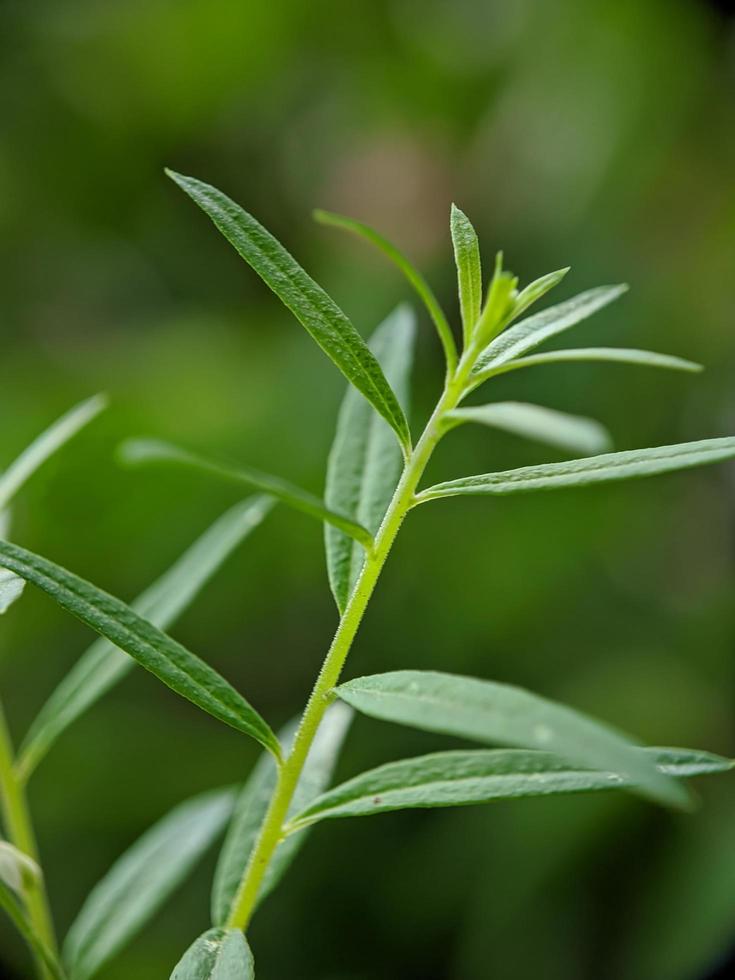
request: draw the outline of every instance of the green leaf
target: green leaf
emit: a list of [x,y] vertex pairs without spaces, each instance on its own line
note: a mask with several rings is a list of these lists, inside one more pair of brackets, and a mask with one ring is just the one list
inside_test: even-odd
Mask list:
[[125,465],[142,465],[157,463],[178,465],[213,475],[221,479],[250,487],[271,495],[297,510],[336,527],[369,549],[374,541],[368,530],[345,515],[329,509],[319,498],[286,481],[254,469],[240,466],[235,467],[191,453],[163,441],[151,439],[128,439],[120,445],[118,455]]
[[32,442],[0,476],[0,512],[4,509],[22,486],[50,456],[57,451],[106,407],[107,401],[104,395],[97,395],[73,407]]
[[347,378],[391,425],[405,449],[410,446],[410,435],[405,417],[377,362],[349,319],[327,294],[301,267],[281,244],[254,218],[233,201],[214,187],[190,177],[167,170],[168,176],[178,184],[209,217],[236,250],[299,320],[316,342]]
[[504,402],[472,407],[455,409],[447,414],[446,419],[450,427],[469,422],[475,422],[575,452],[595,454],[610,448],[612,439],[606,428],[595,420],[581,416],[573,415],[531,404],[516,402]]
[[170,980],[254,980],[254,962],[251,950],[242,932],[238,929],[213,928],[204,933],[189,948],[172,973]]
[[513,318],[517,317],[562,281],[569,271],[570,267],[565,267],[537,279],[520,291],[514,305],[513,312]]
[[276,737],[264,720],[236,690],[210,666],[136,613],[126,604],[45,558],[7,542],[0,540],[0,567],[8,568],[48,594],[62,607],[131,656],[173,690],[219,720],[254,738],[278,757],[280,750]]
[[457,495],[501,495],[599,483],[649,476],[721,461],[735,456],[735,437],[726,437],[645,449],[610,453],[577,460],[523,467],[508,471],[477,475],[437,484],[417,494],[417,502]]
[[33,928],[22,905],[10,889],[0,879],[0,907],[6,914],[30,949],[42,959],[50,974],[56,980],[65,980],[65,975],[52,953],[35,933]]
[[483,311],[474,331],[473,338],[477,344],[486,344],[512,320],[518,296],[517,291],[518,279],[508,272],[503,270],[503,252],[497,252],[494,274],[489,287],[487,300]]
[[404,670],[352,680],[336,688],[336,695],[357,710],[370,716],[423,729],[487,743],[496,743],[544,750],[556,754],[569,763],[612,772],[624,777],[643,795],[665,804],[686,805],[689,796],[672,778],[659,772],[654,762],[626,738],[606,726],[567,707],[545,699],[517,687],[444,673]]
[[0,570],[0,615],[4,614],[13,603],[21,596],[24,589],[25,583],[23,579],[4,569]]
[[[390,763],[361,774],[317,798],[312,804],[292,819],[289,826],[297,829],[325,819],[366,815],[409,808],[428,808],[486,803],[501,799],[626,788],[633,788],[634,783],[619,774],[571,766],[555,755],[541,751],[510,749],[512,750],[450,751]],[[651,748],[637,750],[653,760],[661,773],[679,778],[726,771],[735,765],[731,760],[696,750]]]
[[[261,523],[273,506],[271,498],[258,496],[239,502],[213,523],[167,571],[132,603],[132,609],[160,629],[167,629],[191,603],[203,587],[240,542]],[[136,662],[106,639],[100,637],[86,652],[62,680],[40,711],[29,730],[19,752],[15,771],[26,781],[61,733],[130,671]]]
[[532,366],[562,362],[614,362],[697,373],[703,370],[702,365],[682,358],[643,350],[619,348],[584,348],[553,351],[532,355],[507,362],[496,368],[490,368],[474,379],[475,386],[496,375]]
[[463,328],[463,336],[465,349],[469,344],[472,332],[480,317],[482,306],[482,283],[481,260],[478,239],[474,228],[465,214],[452,203],[450,218],[450,227],[458,278],[459,299]]
[[6,885],[19,895],[23,894],[26,884],[40,878],[41,872],[37,863],[29,856],[7,841],[0,840],[0,881]]
[[167,900],[176,887],[182,882],[222,830],[233,809],[235,795],[232,789],[205,793],[179,805],[151,828],[120,857],[89,895],[70,929],[64,944],[63,956],[72,980],[87,980],[124,947]]
[[[217,925],[223,925],[227,920],[276,784],[276,770],[272,760],[264,754],[257,764],[238,799],[233,817],[217,864],[212,893],[212,920]],[[335,704],[328,709],[312,745],[301,775],[289,811],[290,815],[303,809],[328,786],[353,715],[345,705]],[[305,833],[295,833],[279,845],[263,880],[258,898],[259,903],[275,888],[305,840]],[[280,734],[285,753],[289,749],[297,728],[297,722],[293,722]]]
[[452,332],[441,307],[431,288],[422,275],[394,245],[370,227],[353,219],[323,210],[314,210],[314,219],[321,224],[345,230],[365,239],[380,250],[401,272],[424,304],[435,327],[443,348],[448,370],[453,371],[457,362],[457,352]]
[[473,370],[474,375],[486,372],[519,357],[548,339],[577,324],[617,298],[628,289],[627,285],[620,285],[597,287],[518,322],[492,341],[479,356]]
[[[504,750],[448,751],[389,763],[361,774],[320,796],[290,821],[289,827],[298,829],[324,819],[361,816],[409,808],[428,808],[480,804],[502,799],[627,788],[633,788],[632,782],[614,772],[606,772],[571,766],[554,754],[530,750]],[[653,761],[661,773],[680,778],[725,771],[733,768],[733,761],[704,752],[684,749],[648,748],[637,750]]]
[[[388,426],[352,388],[348,388],[340,409],[335,438],[329,455],[324,502],[331,509],[347,514],[374,535],[379,527],[401,474],[402,457]],[[407,407],[415,331],[415,319],[409,307],[400,306],[377,328],[370,340],[370,346],[403,406]],[[364,561],[364,550],[359,544],[331,524],[324,528],[329,581],[340,613],[344,610]]]

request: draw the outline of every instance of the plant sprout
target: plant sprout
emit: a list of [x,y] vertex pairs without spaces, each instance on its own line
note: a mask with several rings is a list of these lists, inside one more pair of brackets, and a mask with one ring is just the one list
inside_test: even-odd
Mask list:
[[[735,436],[614,453],[608,431],[593,419],[515,401],[467,405],[466,397],[497,375],[550,363],[600,361],[695,372],[701,367],[682,358],[640,350],[601,347],[537,352],[537,348],[620,297],[626,286],[602,286],[537,312],[526,315],[569,271],[562,268],[522,288],[498,255],[485,290],[476,232],[463,212],[452,206],[451,233],[458,276],[461,346],[428,283],[390,242],[362,223],[326,212],[316,212],[317,221],[360,235],[394,261],[427,310],[443,350],[446,368],[444,387],[418,439],[413,436],[407,413],[415,331],[414,314],[405,304],[389,315],[366,344],[346,314],[259,222],[220,191],[193,178],[168,172],[294,315],[348,381],[321,498],[282,478],[150,438],[127,440],[118,453],[126,466],[169,465],[257,491],[220,518],[175,566],[130,606],[47,559],[7,541],[0,542],[0,609],[19,599],[24,581],[32,583],[101,635],[44,705],[16,754],[0,715],[0,786],[6,842],[0,843],[0,903],[27,941],[40,976],[84,980],[95,975],[164,903],[216,837],[227,828],[212,887],[211,926],[189,946],[170,976],[176,980],[252,978],[255,967],[246,932],[261,902],[279,882],[314,823],[408,808],[470,805],[517,797],[610,790],[628,790],[656,804],[687,810],[692,799],[683,779],[730,769],[730,760],[694,749],[645,747],[606,724],[518,687],[446,673],[404,669],[344,681],[343,672],[355,636],[403,522],[414,508],[448,496],[514,494],[661,474],[735,457]],[[126,674],[135,661],[203,711],[261,744],[264,753],[242,788],[211,791],[179,805],[126,852],[90,893],[59,951],[46,898],[24,789],[33,772],[65,729]],[[213,668],[164,632],[234,548],[261,522],[276,501],[324,523],[328,580],[340,620],[304,709],[295,721],[277,734],[249,701]],[[458,426],[475,423],[561,448],[570,460],[454,478],[424,488],[422,477],[437,445]],[[477,749],[455,749],[384,764],[331,787],[332,774],[353,713],[479,743]],[[49,430],[0,477],[0,513],[37,467],[103,407],[98,399],[80,406]]]

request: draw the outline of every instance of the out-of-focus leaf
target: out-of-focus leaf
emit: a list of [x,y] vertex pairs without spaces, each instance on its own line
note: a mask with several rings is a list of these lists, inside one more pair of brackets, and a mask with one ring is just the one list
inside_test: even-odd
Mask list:
[[522,467],[517,469],[462,478],[438,484],[426,489],[417,495],[418,502],[456,495],[501,495],[601,483],[642,477],[699,466],[732,458],[735,454],[735,437],[725,437],[660,447],[611,453],[570,461]]
[[235,794],[232,789],[204,793],[178,806],[150,829],[117,861],[89,895],[70,929],[64,944],[64,959],[72,980],[86,980],[96,974],[103,965],[123,948],[156,912],[188,874],[222,830],[233,810]]
[[475,230],[466,214],[453,203],[449,223],[452,234],[452,244],[454,248],[454,262],[457,267],[457,282],[459,289],[459,308],[462,315],[462,330],[465,348],[469,344],[473,329],[479,319],[482,308],[482,264],[480,258],[480,247]]
[[104,395],[96,395],[74,407],[62,416],[32,442],[0,476],[0,511],[3,511],[22,485],[35,473],[38,468],[106,407],[107,401]]
[[473,378],[474,387],[491,377],[501,374],[532,366],[564,362],[613,362],[696,373],[703,370],[702,365],[679,357],[642,350],[619,348],[581,348],[546,352],[516,359],[502,364],[498,368],[491,367]]
[[254,980],[254,960],[249,946],[242,932],[238,929],[213,928],[204,933],[188,949],[172,973],[170,980]]
[[119,457],[126,465],[141,465],[156,463],[179,465],[199,471],[267,493],[290,506],[319,520],[331,524],[369,548],[374,541],[368,530],[347,516],[329,509],[319,498],[282,479],[253,469],[240,466],[233,467],[189,452],[166,442],[152,439],[128,439],[119,448]]
[[627,285],[621,284],[594,288],[560,304],[551,307],[518,322],[494,339],[479,356],[472,373],[478,375],[519,357],[548,339],[577,324],[617,298],[628,289]]
[[173,690],[219,720],[254,738],[278,757],[280,750],[276,737],[268,725],[244,698],[210,666],[135,612],[126,604],[56,564],[29,551],[4,541],[0,541],[0,567],[8,568],[45,592],[66,610],[126,652]]
[[[324,819],[359,816],[409,808],[429,808],[486,803],[501,799],[626,788],[632,788],[632,783],[616,773],[573,767],[553,754],[538,751],[509,749],[501,750],[449,751],[390,763],[361,774],[320,796],[290,822],[290,827],[299,828]],[[637,750],[652,758],[660,772],[674,777],[685,777],[726,771],[734,766],[731,760],[694,750],[649,748]]]
[[[352,388],[348,388],[340,409],[335,438],[329,455],[325,491],[325,503],[330,508],[350,516],[373,535],[377,532],[401,474],[402,456],[386,423]],[[405,410],[407,409],[415,332],[415,319],[409,307],[400,306],[377,328],[369,343]],[[355,540],[331,524],[324,528],[329,583],[341,614],[344,610],[364,561],[364,550]]]
[[424,304],[435,327],[443,348],[449,371],[453,370],[457,362],[457,352],[452,332],[439,303],[431,288],[422,275],[394,245],[370,227],[358,221],[325,210],[316,210],[313,215],[319,223],[348,231],[366,240],[376,247],[393,262],[402,273]]
[[589,454],[600,453],[611,447],[612,440],[608,430],[596,420],[566,413],[527,403],[505,402],[472,407],[455,409],[446,415],[450,427],[469,422],[479,423],[574,452]]
[[3,568],[0,572],[0,615],[5,613],[8,609],[22,594],[24,589],[25,583],[24,579]]
[[[167,629],[190,604],[211,577],[237,546],[264,518],[273,506],[271,498],[258,496],[239,502],[214,522],[201,537],[184,552],[171,568],[133,602],[131,608],[160,629]],[[66,675],[44,705],[32,724],[20,749],[16,766],[20,778],[27,779],[62,732],[131,670],[135,661],[105,638],[99,638],[86,652]]]
[[660,803],[683,806],[689,801],[688,793],[672,778],[658,771],[653,758],[644,754],[628,739],[605,725],[570,708],[540,697],[518,687],[438,672],[403,670],[355,679],[337,687],[335,693],[354,708],[370,716],[431,731],[484,742],[540,749],[556,754],[567,762],[614,773],[627,779],[636,791]]
[[22,894],[27,881],[40,878],[41,873],[40,869],[35,861],[12,844],[0,839],[0,880],[18,894]]
[[[217,925],[223,925],[229,917],[239,884],[243,876],[276,783],[276,769],[271,759],[265,754],[257,764],[238,799],[234,815],[221,852],[214,878],[212,896],[212,920]],[[289,812],[293,814],[303,809],[328,786],[353,714],[345,705],[335,704],[328,709],[307,757]],[[259,903],[275,888],[305,840],[305,833],[300,832],[291,835],[279,845],[263,880],[258,898]],[[280,735],[285,752],[289,748],[297,727],[297,722],[293,722]]]
[[35,933],[23,907],[11,890],[4,882],[0,879],[0,907],[6,914],[30,949],[43,960],[53,980],[65,980],[65,975],[52,953]]
[[208,216],[241,256],[294,314],[316,342],[347,378],[391,425],[404,448],[410,446],[410,436],[405,416],[378,363],[349,319],[330,297],[301,267],[283,246],[254,218],[219,190],[198,180],[167,170],[168,176],[178,184]]

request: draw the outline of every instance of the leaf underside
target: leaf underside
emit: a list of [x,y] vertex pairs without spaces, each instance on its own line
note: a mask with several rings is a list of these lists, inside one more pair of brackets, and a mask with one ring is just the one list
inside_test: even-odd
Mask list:
[[251,950],[242,932],[238,929],[213,928],[203,934],[189,948],[171,974],[170,980],[254,980],[254,962]]

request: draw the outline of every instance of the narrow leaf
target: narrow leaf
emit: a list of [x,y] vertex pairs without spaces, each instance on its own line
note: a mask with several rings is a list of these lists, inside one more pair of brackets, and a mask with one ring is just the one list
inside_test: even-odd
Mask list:
[[[553,754],[538,751],[511,749],[500,750],[448,751],[386,764],[361,774],[320,796],[308,807],[292,819],[289,827],[300,828],[324,819],[359,816],[409,808],[428,808],[488,803],[500,799],[627,788],[635,788],[630,780],[613,772],[605,772],[572,766]],[[637,750],[654,761],[660,773],[680,778],[725,771],[734,767],[732,760],[693,750],[648,748]]]
[[605,427],[595,420],[554,410],[531,404],[515,402],[507,402],[457,409],[447,414],[449,426],[470,422],[478,423],[575,452],[590,454],[600,453],[610,448],[612,441],[609,433]]
[[492,367],[494,369],[526,353],[548,339],[577,324],[617,298],[627,290],[627,285],[620,285],[597,287],[518,322],[494,339],[480,355],[473,370],[474,375],[483,373]]
[[202,935],[188,949],[172,973],[170,980],[254,980],[254,962],[251,950],[242,932],[238,929],[212,928]]
[[72,980],[87,980],[126,945],[167,900],[176,887],[180,885],[224,827],[233,809],[234,791],[227,789],[203,794],[178,806],[150,829],[117,861],[89,895],[68,933],[63,953]]
[[7,841],[0,840],[0,882],[2,882],[18,894],[22,894],[28,882],[37,881],[41,875],[40,867],[32,858]]
[[577,460],[529,466],[507,471],[478,475],[438,484],[419,493],[417,497],[418,502],[455,495],[499,495],[615,481],[649,476],[726,460],[735,456],[735,437],[726,437],[645,449],[610,453]]
[[643,350],[619,348],[585,348],[551,351],[520,358],[502,364],[496,368],[491,367],[473,379],[474,387],[491,377],[500,374],[532,366],[563,362],[614,362],[696,373],[703,370],[702,365],[682,358]]
[[65,980],[65,975],[51,952],[36,934],[22,905],[6,884],[0,879],[0,907],[6,914],[31,951],[42,959],[53,980]]
[[103,395],[97,395],[74,407],[62,416],[32,442],[21,454],[0,476],[0,511],[4,510],[10,501],[21,487],[36,471],[41,465],[104,409],[108,403]]
[[393,244],[367,225],[353,219],[324,210],[314,210],[314,219],[321,224],[348,231],[364,239],[380,250],[401,272],[424,304],[435,327],[443,348],[449,372],[453,370],[457,362],[457,353],[453,335],[442,309],[430,286],[421,274]]
[[463,328],[464,346],[468,346],[473,329],[480,317],[482,306],[482,283],[481,260],[478,239],[474,228],[465,214],[452,203],[451,207],[450,226],[458,278],[459,299]]
[[[324,502],[331,509],[348,515],[374,535],[378,529],[399,479],[402,466],[402,457],[388,426],[352,388],[348,388],[340,409],[335,437],[328,460]],[[370,340],[371,349],[381,364],[390,383],[405,409],[408,401],[415,329],[415,319],[409,307],[400,306],[377,328]],[[332,525],[327,525],[324,530],[329,580],[339,611],[343,612],[363,564],[365,551],[357,542]]]
[[126,604],[45,558],[4,541],[0,541],[0,567],[8,568],[50,595],[57,603],[131,656],[173,690],[219,720],[254,738],[278,757],[280,748],[274,734],[266,723],[244,698],[210,666],[135,612]]
[[5,613],[12,604],[21,596],[24,589],[25,583],[23,579],[4,569],[0,570],[0,615]]
[[254,469],[240,466],[235,467],[191,453],[166,442],[150,439],[129,439],[122,443],[118,451],[121,461],[128,465],[144,465],[152,463],[174,464],[213,475],[221,479],[250,487],[271,495],[295,509],[319,520],[333,525],[368,548],[372,547],[373,539],[368,530],[345,515],[330,509],[317,497],[286,481]]
[[562,281],[570,269],[566,267],[543,276],[532,282],[520,291],[514,305],[513,314],[514,319],[540,299],[548,292]]
[[404,447],[410,446],[410,437],[405,417],[379,366],[350,320],[331,298],[301,267],[284,247],[254,218],[216,188],[195,179],[167,170],[168,176],[183,189],[208,216],[236,250],[299,320],[316,342],[347,378],[391,425]]
[[518,279],[509,272],[503,269],[503,252],[497,252],[494,274],[489,287],[486,303],[473,334],[473,341],[480,345],[486,344],[506,327],[513,318],[518,295],[517,291]]
[[[219,859],[213,884],[212,899],[212,920],[217,925],[223,925],[229,917],[239,884],[243,876],[276,783],[276,770],[272,760],[264,754],[257,764],[238,799],[233,817]],[[353,715],[345,705],[335,704],[328,709],[307,757],[289,812],[293,814],[303,809],[328,786]],[[305,840],[304,832],[292,835],[280,844],[265,875],[258,898],[259,903],[275,888]],[[280,734],[285,753],[290,747],[297,725],[295,721]]]
[[672,778],[659,772],[653,759],[644,755],[626,737],[572,709],[540,697],[517,687],[443,673],[405,670],[355,679],[336,688],[336,695],[358,710],[373,717],[482,742],[498,743],[553,752],[569,763],[612,772],[627,778],[638,792],[659,802],[681,806],[687,803],[688,795]]
[[[219,518],[175,563],[171,568],[133,602],[131,608],[160,629],[167,629],[191,603],[216,571],[243,539],[258,526],[273,506],[272,499],[258,496],[239,502]],[[49,698],[32,724],[20,749],[16,768],[20,777],[26,781],[61,733],[130,671],[135,661],[105,638],[99,638],[70,670]]]

